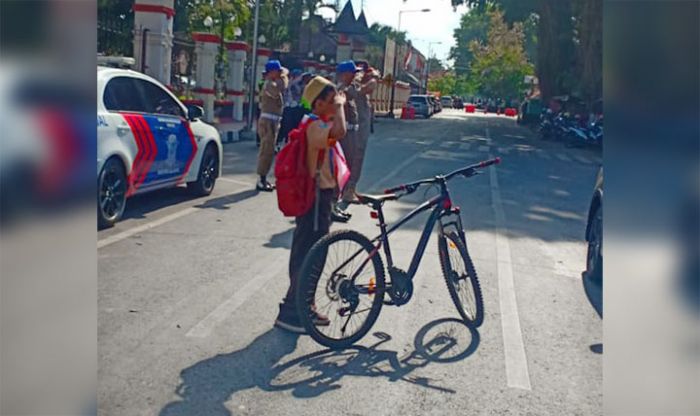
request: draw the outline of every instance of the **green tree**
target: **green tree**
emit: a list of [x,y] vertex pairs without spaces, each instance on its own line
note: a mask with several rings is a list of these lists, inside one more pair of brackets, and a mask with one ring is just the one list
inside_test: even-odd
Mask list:
[[454,66],[456,74],[460,75],[469,74],[471,63],[473,59],[473,54],[469,47],[470,43],[475,40],[481,41],[485,41],[487,36],[489,24],[489,18],[488,14],[480,12],[478,8],[473,8],[461,16],[459,27],[454,30],[455,46],[450,49],[450,57],[455,62]]
[[487,39],[486,43],[474,40],[470,45],[470,49],[474,56],[470,69],[472,79],[478,87],[478,92],[487,96],[508,99],[520,96],[524,90],[524,77],[533,73],[532,65],[528,61],[523,47],[524,39],[522,23],[514,23],[511,29],[503,19],[503,13],[497,10],[489,11],[490,20]]
[[457,80],[455,74],[451,72],[449,72],[442,75],[430,78],[428,82],[428,90],[432,92],[438,92],[442,95],[451,95],[455,94],[455,89],[457,84]]

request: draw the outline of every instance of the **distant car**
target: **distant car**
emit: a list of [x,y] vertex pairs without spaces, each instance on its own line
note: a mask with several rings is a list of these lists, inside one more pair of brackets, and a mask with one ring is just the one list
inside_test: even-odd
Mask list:
[[196,195],[209,195],[213,189],[217,178],[221,173],[222,147],[219,133],[214,127],[201,121],[204,112],[201,107],[194,106],[186,107],[165,87],[156,80],[141,73],[129,70],[103,67],[97,68],[97,170],[98,180],[97,199],[98,226],[103,227],[113,226],[121,217],[128,197],[158,189],[185,184]]
[[603,179],[603,168],[601,167],[597,176],[589,209],[585,238],[588,243],[586,267],[586,273],[591,279],[602,281],[603,275]]
[[432,114],[432,105],[430,101],[428,96],[424,95],[411,95],[408,100],[408,104],[415,109],[415,112],[417,116],[419,115],[425,118],[429,118]]
[[452,97],[446,96],[442,97],[441,97],[440,101],[443,108],[452,108],[453,106],[453,101]]
[[453,99],[453,108],[462,110],[464,107],[464,102],[461,97],[456,97],[454,98]]

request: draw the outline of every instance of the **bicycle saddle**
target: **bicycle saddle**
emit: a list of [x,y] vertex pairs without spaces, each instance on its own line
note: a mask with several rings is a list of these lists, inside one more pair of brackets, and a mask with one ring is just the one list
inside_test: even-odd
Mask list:
[[365,204],[374,206],[381,205],[385,201],[395,200],[399,197],[393,193],[388,194],[374,195],[356,193],[357,201],[361,204]]

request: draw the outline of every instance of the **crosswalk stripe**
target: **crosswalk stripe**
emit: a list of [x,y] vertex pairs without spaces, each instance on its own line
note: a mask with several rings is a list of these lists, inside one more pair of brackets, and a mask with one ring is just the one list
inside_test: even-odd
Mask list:
[[576,155],[573,157],[579,162],[585,164],[591,164],[592,162],[588,159],[582,156]]

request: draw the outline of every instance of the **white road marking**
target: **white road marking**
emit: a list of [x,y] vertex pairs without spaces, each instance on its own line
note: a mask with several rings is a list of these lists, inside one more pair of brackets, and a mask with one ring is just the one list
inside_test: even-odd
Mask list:
[[442,142],[440,145],[440,147],[447,148],[451,147],[456,142],[447,141],[449,142]]
[[225,177],[220,177],[216,180],[233,183],[246,186],[255,186],[255,184],[254,183],[250,183],[245,181],[241,181],[236,179]]
[[471,143],[463,143],[458,147],[462,150],[469,150],[471,146]]
[[592,164],[592,162],[588,159],[582,156],[576,155],[575,154],[574,159],[583,164]]
[[372,186],[368,189],[376,191],[381,191],[381,188],[387,184],[388,180],[392,179],[405,168],[416,161],[423,153],[415,153],[414,155],[405,160]]
[[[497,267],[499,291],[499,300],[504,347],[506,374],[507,383],[508,387],[529,390],[531,389],[529,373],[520,324],[513,276],[511,251],[509,241],[505,231],[505,215],[502,203],[496,168],[490,167],[490,184],[492,200],[496,223],[496,239]],[[487,125],[486,130],[487,137],[489,137],[489,130]]]
[[502,154],[509,154],[510,150],[510,148],[500,147],[498,147],[498,152]]
[[157,219],[153,221],[146,223],[102,239],[98,240],[97,247],[99,249],[123,240],[132,236],[159,226],[192,213],[199,209],[194,207],[189,207],[184,209]]
[[490,147],[487,145],[482,145],[478,147],[478,151],[482,152],[486,152],[490,151]]
[[560,160],[566,162],[570,162],[571,160],[569,157],[564,154],[560,153],[557,153],[555,156]]
[[[165,216],[118,233],[97,241],[97,249],[100,249],[133,236],[177,219],[197,211],[200,208],[192,207],[188,207],[181,210]],[[252,187],[254,185],[247,182],[235,180],[235,179],[220,177],[219,180]]]
[[273,256],[271,262],[263,262],[263,270],[254,270],[248,273],[252,278],[248,280],[246,284],[238,290],[230,297],[218,306],[203,319],[190,329],[186,334],[187,337],[202,338],[209,336],[212,330],[218,325],[227,319],[241,306],[270,280],[274,277],[279,276],[285,268],[288,256],[280,254]]

